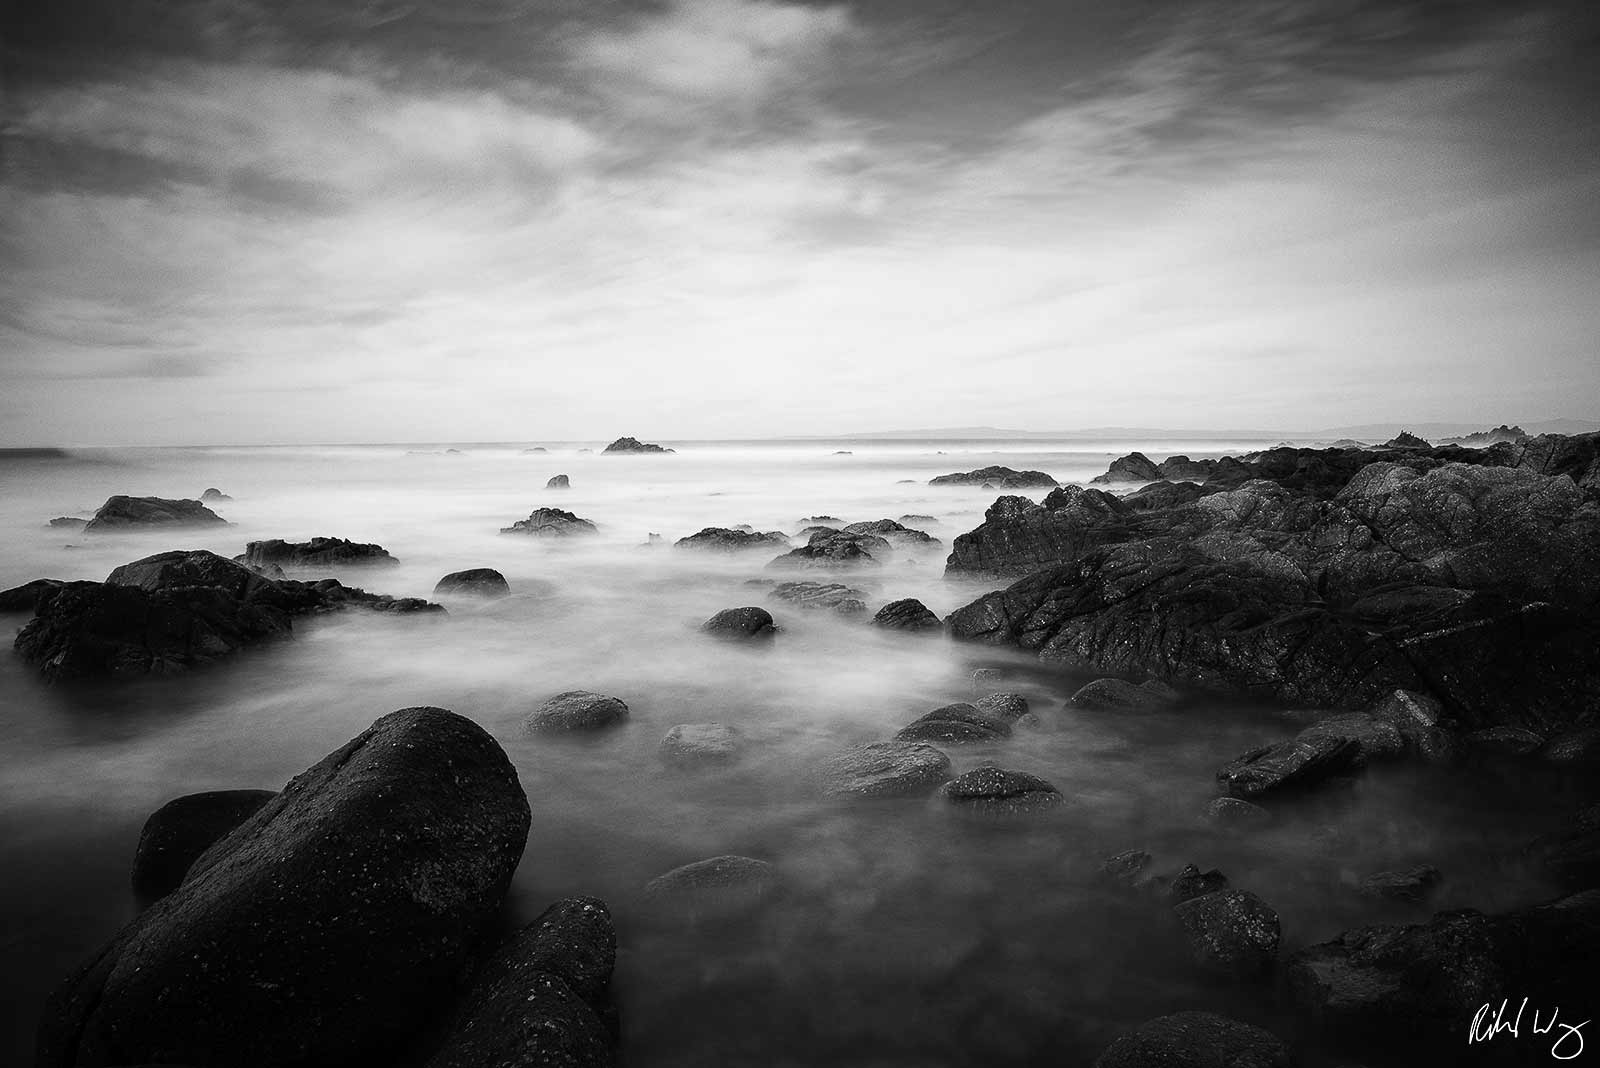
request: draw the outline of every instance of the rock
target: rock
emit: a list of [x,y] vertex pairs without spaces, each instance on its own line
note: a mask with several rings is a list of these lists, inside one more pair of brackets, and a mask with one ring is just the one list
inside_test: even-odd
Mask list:
[[645,902],[654,909],[696,918],[744,912],[770,898],[780,886],[777,871],[769,862],[737,855],[723,855],[678,867],[650,881],[644,888]]
[[851,523],[845,526],[841,533],[860,535],[874,535],[884,539],[893,546],[914,551],[936,549],[941,543],[938,539],[922,531],[908,527],[894,520],[885,518],[876,521]]
[[370,543],[356,543],[346,539],[330,537],[315,537],[305,542],[292,543],[279,539],[248,542],[244,554],[234,559],[249,566],[261,567],[270,565],[285,568],[320,569],[349,566],[394,565],[400,563],[381,546]]
[[972,703],[977,710],[984,715],[1013,725],[1029,714],[1029,703],[1021,694],[1008,692],[996,692],[983,697]]
[[476,568],[451,573],[443,577],[437,584],[433,592],[433,596],[463,596],[493,598],[510,594],[510,586],[501,573],[491,568]]
[[521,454],[525,455],[546,453],[549,451],[544,447],[532,447],[521,450]]
[[1094,1063],[1093,1068],[1290,1068],[1295,1063],[1287,1046],[1272,1033],[1255,1026],[1208,1012],[1182,1012],[1151,1020],[1113,1042]]
[[778,630],[771,615],[765,609],[753,606],[722,610],[701,624],[700,630],[709,635],[726,640],[745,641],[767,641],[772,639]]
[[998,489],[1052,488],[1058,484],[1054,478],[1043,472],[1030,470],[1018,471],[1002,466],[991,466],[968,472],[947,474],[930,479],[929,485],[940,486],[991,486]]
[[872,621],[874,625],[888,629],[915,631],[936,631],[942,628],[940,619],[919,600],[914,598],[906,598],[887,603],[877,612]]
[[880,741],[853,746],[835,755],[821,766],[822,791],[827,795],[878,798],[926,795],[948,780],[951,767],[950,759],[934,746],[919,742],[901,741]]
[[838,583],[823,583],[808,581],[778,583],[768,596],[807,609],[827,609],[848,617],[857,617],[865,614],[867,610],[865,600],[868,595],[864,591]]
[[1362,879],[1357,888],[1363,896],[1409,902],[1421,902],[1431,895],[1443,877],[1438,869],[1427,864],[1402,871],[1388,871],[1375,873]]
[[935,516],[920,514],[906,514],[899,517],[899,522],[903,524],[924,525],[940,523]]
[[1061,793],[1047,781],[1028,773],[1006,770],[991,766],[984,766],[965,773],[945,784],[941,791],[945,799],[963,810],[988,815],[1010,815],[1039,811],[1059,805],[1063,800]]
[[629,453],[633,454],[648,453],[670,453],[676,451],[656,444],[642,442],[632,437],[624,436],[615,440],[604,449],[603,453],[608,454]]
[[1138,685],[1119,679],[1106,678],[1092,681],[1073,694],[1069,701],[1073,707],[1102,711],[1148,712],[1169,709],[1175,702],[1172,689],[1157,682]]
[[616,936],[606,904],[591,897],[561,900],[498,949],[477,974],[461,1002],[451,1031],[425,1068],[558,1065],[568,1068],[600,1068],[614,1064],[612,1036],[604,1018],[609,1014],[609,988],[616,955]]
[[1108,858],[1102,863],[1099,874],[1103,880],[1127,887],[1137,887],[1142,885],[1149,879],[1149,868],[1153,861],[1152,855],[1144,850],[1134,849],[1125,851]]
[[213,486],[204,490],[200,498],[201,502],[214,501],[226,501],[234,499]]
[[1432,449],[1430,443],[1424,439],[1407,431],[1402,432],[1383,444],[1382,448],[1395,449]]
[[1219,770],[1216,778],[1232,796],[1246,799],[1315,786],[1332,777],[1348,774],[1363,766],[1360,743],[1353,739],[1320,734],[1261,748],[1244,754]]
[[1516,726],[1497,726],[1471,732],[1465,736],[1465,741],[1474,748],[1486,752],[1522,757],[1531,755],[1544,746],[1545,738],[1537,732]]
[[737,758],[740,740],[734,730],[720,723],[700,723],[696,724],[679,724],[671,727],[659,746],[659,755],[667,762],[679,764],[726,762]]
[[675,548],[708,550],[726,552],[760,549],[768,550],[789,548],[789,539],[779,531],[757,532],[747,530],[713,527],[709,527],[675,542]]
[[63,516],[52,518],[47,525],[52,529],[62,529],[78,531],[82,531],[89,521],[81,518]]
[[595,534],[597,530],[595,524],[568,511],[552,508],[536,508],[526,520],[516,521],[512,526],[499,530],[503,534],[520,534],[544,537],[564,537]]
[[[1437,913],[1427,924],[1359,928],[1290,956],[1285,971],[1289,993],[1300,1012],[1347,1044],[1422,1064],[1436,1056],[1440,1041],[1462,1042],[1462,1032],[1480,1006],[1488,1005],[1489,1018],[1506,998],[1513,1012],[1522,998],[1546,1011],[1589,1003],[1594,991],[1591,961],[1600,953],[1600,891],[1590,891],[1538,907],[1492,916],[1469,910]],[[1550,1043],[1538,1043],[1537,1060],[1547,1061]]]
[[1502,424],[1490,430],[1471,433],[1466,435],[1441,439],[1443,443],[1450,443],[1475,447],[1483,447],[1504,442],[1509,443],[1521,443],[1527,440],[1529,436],[1520,426],[1509,426]]
[[1587,727],[1557,735],[1551,738],[1540,754],[1543,759],[1553,764],[1576,768],[1589,768],[1600,766],[1600,727]]
[[1568,828],[1538,837],[1523,850],[1524,855],[1540,873],[1557,886],[1569,891],[1578,891],[1600,888],[1600,820],[1591,808],[1586,818],[1583,814]]
[[1106,473],[1090,480],[1094,483],[1152,482],[1162,478],[1163,474],[1156,464],[1141,452],[1133,452],[1112,462]]
[[940,707],[926,714],[900,730],[895,736],[897,741],[959,743],[991,741],[1010,736],[1012,732],[1011,721],[1000,714],[983,710],[973,704],[957,703]]
[[118,495],[108,498],[84,528],[85,533],[108,533],[149,528],[184,528],[225,525],[226,521],[197,500],[185,499],[176,500],[153,497],[134,497]]
[[523,723],[525,732],[531,734],[549,734],[592,731],[619,724],[628,717],[629,710],[627,704],[617,698],[585,691],[566,691],[551,697],[528,715]]
[[1196,963],[1209,970],[1241,975],[1254,975],[1269,971],[1275,963],[1281,934],[1281,928],[1277,912],[1250,891],[1229,889],[1201,895],[1174,905],[1174,911],[1183,927]]
[[837,529],[843,525],[843,520],[830,515],[817,515],[803,518],[797,521],[796,525],[802,527],[809,525],[822,525]]
[[230,790],[191,794],[170,801],[151,815],[145,823],[136,848],[132,871],[132,887],[137,898],[147,901],[164,896],[179,886],[195,861],[216,842],[232,831],[276,796],[275,792],[260,790]]
[[13,588],[0,592],[0,612],[20,612],[35,613],[46,600],[67,584],[63,580],[49,579],[36,579]]
[[396,599],[344,586],[332,578],[313,583],[269,579],[243,565],[208,552],[175,551],[147,557],[115,569],[104,583],[68,582],[38,604],[36,616],[19,632],[13,645],[48,681],[173,673],[218,660],[254,643],[290,635],[293,616],[356,607],[395,612],[442,611],[440,606],[416,599]]
[[1260,806],[1238,798],[1230,797],[1219,797],[1210,802],[1205,811],[1205,819],[1212,824],[1231,827],[1245,827],[1260,826],[1271,822],[1271,813]]
[[548,479],[545,487],[547,490],[556,489],[570,489],[570,480],[568,475],[562,474],[558,474]]
[[[1216,462],[1208,460],[1192,460],[1184,455],[1174,455],[1162,461],[1157,467],[1159,479],[1175,483],[1203,483],[1215,472]],[[1146,481],[1140,478],[1136,481]]]
[[1223,872],[1215,869],[1203,872],[1194,863],[1189,863],[1174,876],[1160,883],[1165,886],[1165,894],[1168,901],[1174,904],[1180,904],[1206,895],[1220,892],[1229,888],[1229,881]]
[[290,782],[280,794],[199,858],[181,885],[131,923],[52,996],[41,1019],[37,1065],[225,1063],[243,1068],[291,1065],[385,1063],[395,1049],[414,1047],[496,917],[526,842],[531,814],[514,768],[493,739],[473,722],[439,708],[413,708],[394,712]]
[[1022,496],[1001,496],[992,503],[981,526],[956,538],[946,565],[946,575],[964,574],[994,576],[1026,574],[1076,558],[1092,549],[1122,542],[1130,536],[1132,514],[1125,503],[1106,491],[1069,486],[1053,490],[1040,505]]
[[772,560],[766,567],[777,570],[819,568],[850,567],[879,564],[892,550],[886,539],[873,535],[851,534],[840,531],[827,531],[814,534],[806,545],[795,549]]
[[985,692],[1004,681],[1004,672],[997,668],[976,668],[971,675],[971,682],[974,693]]

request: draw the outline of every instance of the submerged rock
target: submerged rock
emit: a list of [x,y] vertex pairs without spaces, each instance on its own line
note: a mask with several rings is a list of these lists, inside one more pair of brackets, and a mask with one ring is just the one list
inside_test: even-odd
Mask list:
[[739,736],[732,728],[720,723],[699,723],[695,724],[679,724],[670,728],[660,744],[658,752],[663,760],[676,764],[719,763],[736,759],[739,749]]
[[1252,1025],[1208,1012],[1183,1012],[1151,1020],[1113,1042],[1094,1063],[1093,1068],[1291,1068],[1294,1062],[1287,1045],[1270,1032]]
[[117,495],[108,498],[84,528],[85,533],[108,533],[151,528],[181,528],[226,525],[226,521],[197,500]]
[[773,895],[779,886],[777,870],[768,862],[739,855],[723,855],[681,866],[651,880],[644,888],[645,902],[656,910],[696,917],[736,913],[755,907]]
[[1281,934],[1278,913],[1250,891],[1228,889],[1193,897],[1174,906],[1174,911],[1183,927],[1196,963],[1210,970],[1241,975],[1256,975],[1270,970],[1275,963]]
[[1153,856],[1145,850],[1131,849],[1107,858],[1100,867],[1099,874],[1103,881],[1131,888],[1143,885],[1150,877],[1149,867],[1153,862]]
[[772,588],[769,597],[809,609],[827,609],[848,617],[858,617],[867,613],[866,592],[843,584],[808,581],[780,582]]
[[531,734],[553,734],[591,731],[619,724],[627,718],[629,711],[627,704],[617,698],[585,691],[566,691],[553,696],[531,712],[524,720],[524,730]]
[[289,783],[283,791],[199,858],[181,885],[132,922],[52,995],[41,1020],[37,1064],[49,1068],[95,1064],[227,1064],[243,1068],[385,1062],[395,1049],[413,1046],[453,993],[459,976],[494,921],[526,842],[531,815],[515,769],[495,741],[472,721],[439,708],[414,708],[392,713]]
[[617,439],[611,443],[602,452],[606,454],[631,453],[671,453],[676,450],[663,447],[657,444],[641,442],[634,438],[625,436]]
[[566,489],[570,488],[570,480],[568,475],[564,474],[558,474],[548,479],[545,487],[547,490],[556,489]]
[[314,537],[308,541],[293,543],[278,539],[248,542],[244,554],[234,559],[253,567],[274,566],[285,568],[317,569],[361,565],[395,565],[400,562],[378,544],[358,543],[335,537]]
[[80,531],[84,529],[89,521],[81,518],[64,516],[52,518],[47,525],[52,529],[62,529]]
[[505,596],[511,592],[509,585],[501,573],[491,568],[476,568],[451,573],[445,576],[435,585],[434,596],[465,596],[491,598]]
[[967,472],[960,472],[939,476],[930,480],[929,485],[940,486],[991,486],[997,489],[1019,489],[1056,487],[1056,479],[1043,472],[1030,470],[1018,471],[1002,466],[991,466]]
[[1212,824],[1229,827],[1245,827],[1260,826],[1271,822],[1272,817],[1269,811],[1256,804],[1235,797],[1219,797],[1209,803],[1204,814],[1205,819]]
[[830,796],[849,796],[875,798],[926,795],[948,780],[951,767],[950,759],[934,746],[923,743],[897,740],[865,743],[847,748],[824,762],[820,770],[823,792]]
[[1054,807],[1064,800],[1059,790],[1042,778],[1026,773],[985,766],[968,772],[945,784],[941,792],[948,801],[962,809],[986,815],[1007,815],[1029,813]]
[[1410,902],[1420,902],[1432,895],[1442,877],[1440,870],[1427,864],[1402,871],[1388,871],[1375,873],[1364,878],[1357,886],[1362,896]]
[[1220,870],[1214,869],[1202,872],[1196,864],[1190,863],[1169,879],[1160,879],[1157,885],[1164,886],[1166,899],[1173,904],[1180,904],[1207,895],[1229,889],[1229,880]]
[[914,598],[906,598],[886,603],[873,618],[874,625],[888,629],[915,631],[936,631],[941,629],[942,625],[938,617],[919,600]]
[[1092,681],[1073,694],[1069,701],[1073,707],[1102,711],[1147,712],[1168,709],[1176,703],[1177,695],[1171,687],[1153,680],[1138,685],[1120,679],[1106,678]]
[[757,532],[746,529],[707,527],[692,535],[679,539],[675,544],[675,548],[731,552],[749,550],[789,549],[789,538],[779,531]]
[[926,714],[900,730],[895,736],[896,741],[959,743],[992,741],[1010,736],[1012,732],[1011,721],[1001,712],[987,711],[969,703],[957,703],[940,707]]
[[276,797],[275,792],[262,790],[230,790],[190,794],[166,803],[146,820],[136,848],[132,871],[132,889],[140,900],[152,900],[168,894],[179,886],[195,861],[209,848]]
[[722,610],[700,625],[701,632],[721,639],[738,641],[771,640],[778,630],[770,613],[756,605]]
[[546,537],[564,537],[598,533],[595,524],[568,511],[552,508],[538,508],[533,510],[527,519],[516,521],[512,526],[499,530],[503,534],[519,534]]
[[1027,699],[1020,694],[1008,692],[995,692],[987,695],[972,703],[975,708],[985,715],[1014,725],[1029,714],[1030,708]]

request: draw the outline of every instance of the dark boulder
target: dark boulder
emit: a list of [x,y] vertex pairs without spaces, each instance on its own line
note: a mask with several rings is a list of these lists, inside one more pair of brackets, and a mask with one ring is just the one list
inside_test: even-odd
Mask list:
[[883,538],[894,547],[913,551],[937,549],[942,543],[938,539],[922,531],[904,525],[894,520],[885,518],[875,521],[851,523],[842,528],[842,533],[860,535],[873,535]]
[[490,568],[476,568],[446,574],[437,584],[433,592],[434,596],[453,596],[493,598],[510,594],[510,587],[503,575],[497,570]]
[[1045,472],[1030,470],[1018,471],[1002,466],[990,466],[968,472],[959,472],[938,476],[930,480],[929,485],[938,486],[967,486],[980,487],[987,486],[997,489],[1022,489],[1055,487],[1059,483]]
[[568,475],[562,474],[558,474],[547,480],[545,489],[570,489],[570,480]]
[[191,794],[170,801],[151,815],[144,824],[136,849],[132,870],[132,886],[136,897],[146,901],[165,896],[179,886],[195,861],[210,847],[253,815],[276,796],[275,792],[260,790],[231,790]]
[[1258,827],[1271,822],[1272,816],[1270,812],[1260,806],[1239,798],[1229,797],[1219,797],[1209,803],[1204,813],[1205,821],[1218,826],[1237,828]]
[[1600,767],[1600,727],[1592,726],[1562,733],[1551,738],[1539,755],[1545,760],[1556,765],[1578,769]]
[[595,524],[568,511],[552,508],[536,508],[527,519],[516,521],[512,526],[499,530],[503,534],[518,534],[545,537],[565,537],[579,535],[590,535],[598,532]]
[[1396,436],[1383,444],[1380,448],[1391,449],[1432,449],[1431,444],[1426,440],[1407,431],[1403,431]]
[[1159,477],[1170,482],[1183,483],[1204,483],[1215,472],[1216,460],[1192,460],[1184,455],[1174,455],[1160,462],[1157,466]]
[[948,780],[951,767],[950,759],[934,746],[920,742],[898,741],[879,741],[852,746],[825,761],[819,770],[823,791],[826,795],[877,798],[926,795]]
[[776,531],[762,532],[733,528],[707,527],[694,534],[678,540],[674,548],[731,552],[749,550],[789,549],[789,539],[783,533]]
[[1271,970],[1276,960],[1281,934],[1281,926],[1277,913],[1256,895],[1248,891],[1230,889],[1207,893],[1181,902],[1173,908],[1187,937],[1194,961],[1208,970],[1243,976],[1255,976]]
[[606,1021],[610,1013],[609,988],[616,957],[616,937],[607,906],[595,898],[574,898],[556,902],[536,920],[502,945],[477,973],[462,1000],[449,1035],[427,1063],[426,1068],[534,1068],[539,1065],[566,1068],[603,1068],[614,1063],[612,1035]]
[[1002,713],[986,711],[973,704],[957,703],[940,707],[924,715],[900,730],[895,736],[896,741],[915,742],[938,742],[954,744],[991,741],[1010,736],[1012,732],[1011,720]]
[[941,791],[942,796],[959,809],[983,815],[1014,815],[1046,810],[1062,803],[1064,798],[1054,786],[1041,778],[1027,773],[1007,770],[992,766],[984,766],[965,773],[946,784]]
[[673,449],[663,447],[657,444],[641,442],[633,437],[625,436],[617,439],[611,443],[602,452],[606,454],[648,454],[671,453]]
[[1093,1068],[1290,1068],[1295,1063],[1287,1046],[1273,1034],[1259,1027],[1208,1012],[1183,1012],[1151,1020],[1113,1042],[1094,1063]]
[[1097,484],[1116,483],[1151,482],[1162,479],[1164,475],[1157,465],[1141,452],[1133,452],[1113,461],[1105,474],[1096,477],[1090,481]]
[[1040,505],[1020,496],[1002,496],[986,511],[984,524],[955,538],[946,566],[946,574],[1001,575],[1025,574],[1076,558],[1089,550],[1124,541],[1129,537],[1128,509],[1119,499],[1105,491],[1069,486],[1053,490]]
[[1104,882],[1129,888],[1142,887],[1151,877],[1150,868],[1154,858],[1148,851],[1137,849],[1131,849],[1105,859],[1099,870],[1099,877]]
[[280,794],[199,858],[179,888],[152,906],[88,961],[49,1001],[40,1025],[39,1068],[148,1063],[222,1064],[254,1068],[393,1062],[417,1043],[420,1029],[436,1017],[495,918],[525,845],[531,815],[515,769],[495,741],[475,723],[440,708],[414,708],[392,713],[289,783]]
[[1165,710],[1176,705],[1177,694],[1169,687],[1152,679],[1138,685],[1119,679],[1106,678],[1092,681],[1075,692],[1069,700],[1072,707],[1101,711],[1144,712]]
[[914,598],[906,598],[887,603],[877,612],[872,621],[874,625],[887,629],[917,631],[939,631],[943,626],[938,617],[919,600]]
[[0,592],[0,612],[22,612],[33,613],[39,610],[40,606],[66,584],[63,580],[51,579],[36,579],[13,588]]
[[1176,874],[1170,877],[1158,877],[1151,880],[1152,887],[1164,888],[1164,894],[1168,902],[1177,905],[1203,896],[1217,893],[1229,889],[1229,881],[1225,874],[1216,869],[1201,871],[1196,864],[1189,863]]
[[617,698],[585,691],[566,691],[553,696],[531,712],[524,720],[524,731],[530,734],[556,734],[592,731],[622,723],[628,716],[629,710],[627,704]]
[[644,888],[644,900],[653,910],[692,918],[704,918],[744,912],[766,901],[778,890],[780,883],[776,868],[769,862],[739,855],[722,855],[678,867],[650,881]]
[[875,535],[865,534],[852,534],[841,531],[824,531],[813,534],[808,543],[776,558],[768,563],[767,568],[778,570],[853,567],[878,564],[892,551],[888,541]]
[[170,499],[117,495],[108,498],[84,528],[86,533],[108,533],[148,529],[188,528],[223,525],[227,522],[196,499]]
[[1330,735],[1315,735],[1250,751],[1224,766],[1217,774],[1218,781],[1232,796],[1248,799],[1271,793],[1303,789],[1317,785],[1332,777],[1348,774],[1363,766],[1360,744],[1353,739]]
[[771,615],[765,609],[755,606],[748,606],[722,610],[700,625],[701,632],[720,639],[739,641],[763,641],[772,639],[778,630]]
[[347,566],[394,565],[400,563],[381,546],[370,543],[356,543],[346,539],[331,537],[314,537],[308,541],[293,543],[278,539],[248,542],[244,554],[234,559],[251,567],[275,566],[283,568],[322,569]]
[[1030,709],[1028,700],[1020,694],[1009,692],[996,692],[984,696],[972,703],[979,712],[996,720],[1015,725],[1029,714]]

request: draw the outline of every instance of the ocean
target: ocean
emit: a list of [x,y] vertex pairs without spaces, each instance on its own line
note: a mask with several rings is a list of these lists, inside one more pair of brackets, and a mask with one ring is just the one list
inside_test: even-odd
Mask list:
[[[519,769],[533,809],[533,830],[511,894],[511,920],[528,921],[558,896],[603,897],[618,919],[621,1056],[629,1064],[1015,1065],[1086,1062],[1120,1031],[1162,1012],[1211,1008],[1291,1034],[1296,1025],[1255,994],[1214,983],[1184,967],[1160,910],[1098,880],[1101,860],[1129,848],[1150,850],[1160,871],[1216,867],[1278,908],[1288,950],[1352,926],[1422,915],[1353,892],[1366,873],[1428,862],[1448,872],[1434,906],[1512,907],[1539,899],[1503,859],[1561,809],[1519,782],[1401,767],[1381,769],[1248,833],[1218,831],[1200,819],[1221,763],[1299,729],[1272,709],[1221,700],[1138,716],[1073,711],[1063,702],[1086,678],[1048,668],[1024,653],[895,632],[770,600],[764,580],[823,577],[765,570],[772,552],[724,556],[675,550],[670,543],[703,527],[745,525],[792,534],[815,515],[851,522],[924,514],[940,548],[840,578],[868,592],[870,604],[916,596],[941,616],[1002,583],[942,577],[950,541],[978,524],[996,491],[928,486],[932,476],[999,464],[1084,483],[1128,450],[1211,458],[1274,444],[1238,441],[845,441],[671,442],[675,455],[602,455],[604,442],[104,449],[0,459],[0,589],[40,577],[101,580],[115,566],[165,549],[204,548],[232,557],[250,540],[328,535],[384,545],[400,565],[334,573],[374,592],[427,598],[441,575],[474,566],[500,569],[513,595],[431,616],[351,612],[296,620],[293,636],[187,674],[111,684],[47,685],[8,648],[0,652],[0,1001],[6,1008],[0,1063],[27,1063],[41,1001],[64,976],[136,914],[128,869],[144,818],[170,798],[206,789],[277,788],[387,712],[416,704],[453,708],[491,731]],[[984,824],[956,818],[937,798],[849,803],[818,796],[816,766],[847,744],[883,738],[934,707],[975,697],[972,672],[990,667],[1030,702],[1039,722],[1001,743],[949,749],[957,772],[988,762],[1044,776],[1068,802],[1033,820]],[[737,931],[644,922],[640,888],[673,866],[728,852],[772,861],[784,879],[782,900]],[[231,525],[174,534],[87,535],[47,527],[52,516],[89,516],[111,494],[195,497],[212,485],[233,497],[213,506]],[[521,719],[548,696],[574,688],[617,696],[631,708],[625,726],[578,740],[525,736]],[[744,749],[732,765],[693,771],[663,763],[656,749],[671,725],[712,721],[736,728]],[[775,642],[755,650],[707,640],[696,627],[716,610],[764,605],[781,627]],[[597,536],[566,543],[497,533],[541,505],[568,509],[598,525]],[[544,488],[559,473],[571,477],[570,490]]]

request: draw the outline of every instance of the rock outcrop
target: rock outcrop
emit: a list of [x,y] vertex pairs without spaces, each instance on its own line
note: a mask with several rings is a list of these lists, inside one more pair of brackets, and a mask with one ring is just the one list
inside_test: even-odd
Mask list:
[[0,592],[0,612],[13,613],[27,612],[31,614],[37,611],[44,602],[57,591],[67,584],[64,580],[50,579],[36,579],[13,588]]
[[906,598],[886,603],[874,616],[872,624],[887,629],[914,631],[938,631],[942,625],[938,617],[917,598]]
[[562,538],[572,536],[596,534],[597,530],[595,524],[572,513],[561,509],[541,507],[533,510],[527,519],[516,521],[512,526],[500,529],[500,533]]
[[226,501],[234,499],[229,495],[224,493],[218,488],[212,487],[204,490],[200,498],[201,502],[218,501]]
[[1028,773],[984,766],[965,773],[945,784],[941,791],[942,796],[958,809],[985,816],[1006,816],[1032,813],[1051,808],[1064,802],[1060,791],[1046,780]]
[[990,466],[967,472],[959,472],[938,476],[928,481],[931,486],[959,486],[988,487],[996,489],[1054,488],[1058,483],[1053,477],[1043,472],[1031,470],[1018,471],[1002,466]]
[[770,561],[766,567],[776,570],[847,568],[880,564],[892,551],[888,540],[869,534],[853,534],[840,531],[825,530],[813,534],[806,545],[796,548]]
[[644,454],[671,453],[675,450],[651,443],[644,443],[628,435],[617,439],[611,443],[602,452],[606,454]]
[[325,569],[348,566],[395,565],[400,562],[379,544],[357,543],[343,538],[318,536],[303,542],[289,542],[279,539],[248,542],[244,554],[234,558],[240,562],[258,568],[274,566],[286,569]]
[[108,498],[84,527],[84,533],[112,533],[133,531],[204,527],[226,525],[226,521],[198,500],[117,495]]
[[1115,460],[1111,463],[1106,473],[1093,479],[1093,483],[1127,483],[1150,482],[1160,480],[1163,476],[1158,466],[1141,452],[1134,452]]
[[1012,719],[999,710],[986,710],[973,703],[956,703],[934,709],[900,730],[895,736],[895,741],[955,744],[993,741],[1010,736],[1012,732]]
[[570,480],[568,475],[564,474],[558,474],[548,479],[545,487],[547,490],[560,489],[570,489]]
[[867,612],[866,600],[868,596],[866,592],[843,584],[808,581],[780,582],[771,589],[769,597],[807,609],[816,610],[829,610],[850,618],[859,617]]
[[511,591],[508,583],[500,571],[490,568],[475,568],[449,573],[439,580],[433,592],[435,596],[447,596],[493,598],[508,595]]
[[758,532],[751,530],[735,528],[707,527],[674,543],[674,548],[724,552],[736,552],[750,550],[787,550],[790,545],[788,537],[779,531]]
[[587,691],[566,691],[553,696],[532,711],[524,720],[524,732],[535,735],[590,732],[622,723],[629,715],[628,705],[620,699]]

